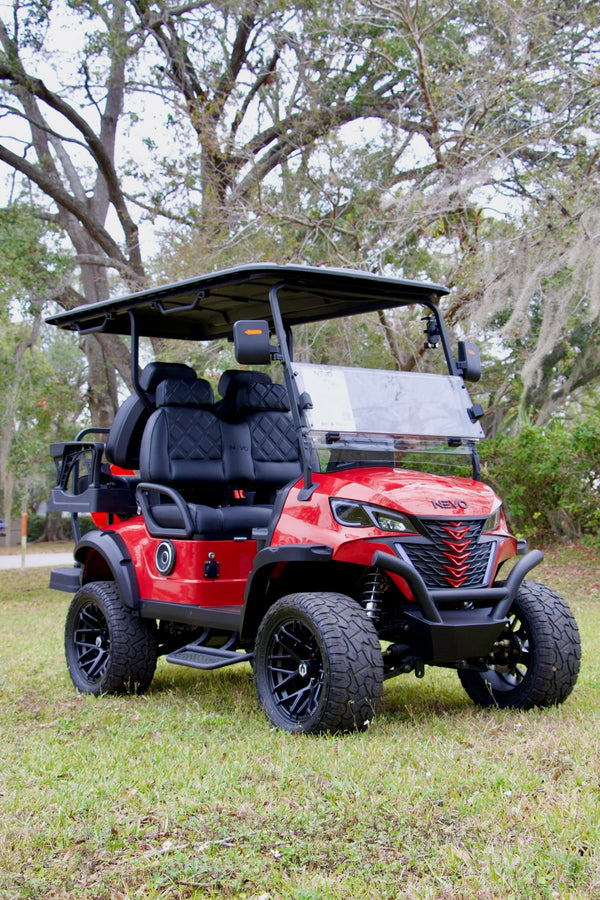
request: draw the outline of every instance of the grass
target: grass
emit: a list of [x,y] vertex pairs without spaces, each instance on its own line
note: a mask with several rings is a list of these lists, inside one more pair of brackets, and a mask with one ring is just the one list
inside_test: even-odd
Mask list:
[[[36,541],[29,541],[27,544],[26,553],[55,553],[68,552],[73,550],[73,541],[40,542]],[[21,556],[21,544],[6,546],[4,539],[0,543],[0,556],[13,555]]]
[[271,729],[258,708],[249,666],[203,673],[161,664],[146,696],[93,698],[76,694],[66,672],[61,640],[68,597],[47,590],[48,569],[4,572],[0,589],[0,728],[2,736],[0,776],[0,898],[119,900],[171,898],[226,898],[304,900],[395,898],[471,900],[600,897],[600,729],[600,551],[573,546],[555,549],[535,575],[568,597],[582,631],[584,658],[579,683],[563,707],[525,713],[477,710],[463,693],[453,672],[428,670],[422,682],[409,675],[385,684],[383,710],[366,734],[300,739]]

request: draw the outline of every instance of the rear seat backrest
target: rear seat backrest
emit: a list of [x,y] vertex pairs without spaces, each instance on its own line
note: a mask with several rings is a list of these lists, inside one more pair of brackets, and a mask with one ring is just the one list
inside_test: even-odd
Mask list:
[[[140,465],[140,448],[143,432],[152,410],[148,410],[140,398],[134,394],[127,398],[117,411],[106,442],[105,455],[108,462],[126,469],[138,469]],[[139,378],[140,386],[146,393],[153,408],[156,407],[155,395],[158,385],[167,378],[196,378],[195,370],[185,364],[154,361],[145,366]]]

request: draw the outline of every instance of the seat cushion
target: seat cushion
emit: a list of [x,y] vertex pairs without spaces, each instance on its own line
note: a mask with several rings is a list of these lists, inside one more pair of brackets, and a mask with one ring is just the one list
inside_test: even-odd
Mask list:
[[[194,503],[187,504],[194,527],[195,533],[200,535],[209,534],[222,534],[226,533],[236,536],[250,537],[253,528],[263,528],[269,525],[273,510],[272,506],[236,506],[217,508]],[[177,528],[182,526],[182,517],[175,504],[170,503],[152,506],[152,515],[158,524],[165,528]]]

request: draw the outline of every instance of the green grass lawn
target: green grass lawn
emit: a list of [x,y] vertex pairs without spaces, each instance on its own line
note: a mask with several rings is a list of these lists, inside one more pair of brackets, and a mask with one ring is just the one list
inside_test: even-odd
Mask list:
[[259,710],[249,666],[204,673],[161,664],[147,696],[90,698],[75,693],[63,662],[62,632],[69,596],[48,591],[48,569],[2,572],[0,591],[0,897],[5,898],[151,898],[246,898],[312,900],[319,898],[477,898],[600,898],[600,552],[577,546],[551,550],[535,575],[568,598],[583,634],[583,662],[579,683],[563,707],[525,713],[477,710],[469,701],[452,672],[428,670],[421,682],[411,675],[385,683],[383,710],[366,733],[335,737],[297,737],[272,729]]

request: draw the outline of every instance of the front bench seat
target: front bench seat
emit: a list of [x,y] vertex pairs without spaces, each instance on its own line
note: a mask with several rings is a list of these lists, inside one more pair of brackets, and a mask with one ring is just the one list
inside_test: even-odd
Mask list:
[[[153,536],[178,537],[250,537],[253,528],[266,528],[272,514],[272,506],[219,506],[218,500],[241,479],[252,474],[248,429],[222,422],[214,413],[212,388],[208,382],[200,379],[167,379],[158,386],[156,393],[157,409],[150,417],[144,430],[140,452],[140,472],[142,479],[137,495],[148,529]],[[182,491],[194,495],[192,502],[182,496]],[[209,502],[196,502],[204,498]]]
[[246,424],[249,430],[253,471],[252,482],[255,489],[265,489],[272,492],[297,479],[302,475],[302,465],[297,431],[291,415],[287,391],[283,385],[261,382],[249,382],[243,385],[237,393],[236,400],[237,413],[240,423]]
[[215,412],[224,421],[239,422],[240,416],[238,408],[238,397],[241,390],[253,384],[272,384],[272,378],[266,373],[253,370],[236,370],[230,369],[223,372],[218,383],[218,391],[222,399],[215,404]]

